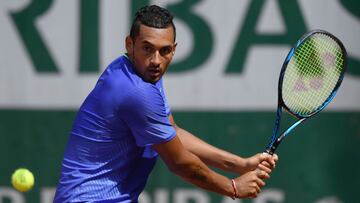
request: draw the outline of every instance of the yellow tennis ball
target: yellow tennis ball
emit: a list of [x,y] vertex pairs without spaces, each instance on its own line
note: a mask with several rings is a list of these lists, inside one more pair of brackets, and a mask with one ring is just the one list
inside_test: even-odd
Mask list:
[[23,168],[18,168],[20,169],[15,170],[13,174],[12,173],[11,181],[14,188],[21,192],[25,192],[29,190],[33,187],[34,183],[34,177],[32,173],[27,169]]

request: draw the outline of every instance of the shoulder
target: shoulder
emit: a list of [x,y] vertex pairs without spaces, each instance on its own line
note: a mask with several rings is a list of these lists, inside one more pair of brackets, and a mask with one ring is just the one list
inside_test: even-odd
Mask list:
[[163,97],[161,93],[162,89],[162,85],[149,83],[142,80],[135,72],[131,63],[126,56],[123,55],[114,60],[105,70],[99,79],[95,87],[95,91],[101,94],[100,98],[109,98],[116,103],[125,107],[134,107],[135,104],[137,107],[146,106],[154,106],[155,104],[159,105],[163,105],[164,101]]
[[132,120],[139,120],[143,119],[148,120],[148,118],[158,117],[161,115],[166,116],[167,114],[166,106],[165,101],[162,96],[160,91],[155,85],[148,83],[143,83],[133,88],[132,91],[129,91],[118,100],[118,105],[119,103],[118,109],[121,115],[127,117],[131,117],[138,118]]
[[104,80],[106,80],[121,81],[122,77],[127,76],[131,78],[134,73],[131,62],[129,61],[125,55],[122,55],[111,62],[100,77],[99,81]]
[[96,85],[97,87],[106,88],[108,92],[109,91],[114,90],[122,93],[125,91],[130,91],[134,88],[141,82],[139,78],[134,71],[133,67],[131,63],[125,55],[122,55],[110,63],[106,69],[104,71],[100,77]]
[[131,91],[127,91],[127,93],[128,94],[124,95],[124,98],[128,104],[132,105],[151,106],[158,104],[163,104],[163,100],[159,89],[154,85],[150,83],[142,82],[132,86]]

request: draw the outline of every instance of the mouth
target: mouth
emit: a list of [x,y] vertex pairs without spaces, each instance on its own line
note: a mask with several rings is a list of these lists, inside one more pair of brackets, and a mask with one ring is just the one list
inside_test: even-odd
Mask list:
[[152,68],[154,69],[149,69],[148,71],[150,75],[150,76],[156,78],[154,77],[159,77],[161,74],[160,68]]

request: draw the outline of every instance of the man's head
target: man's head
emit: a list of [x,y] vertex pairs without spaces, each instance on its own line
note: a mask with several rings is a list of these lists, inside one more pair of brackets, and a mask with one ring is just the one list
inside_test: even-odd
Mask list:
[[153,5],[151,6],[146,6],[142,8],[137,12],[131,28],[130,35],[126,37],[126,46],[127,52],[133,64],[138,75],[144,80],[148,82],[154,83],[158,81],[166,71],[170,63],[175,52],[176,46],[175,40],[176,34],[176,30],[173,21],[173,17],[169,11],[163,8]]

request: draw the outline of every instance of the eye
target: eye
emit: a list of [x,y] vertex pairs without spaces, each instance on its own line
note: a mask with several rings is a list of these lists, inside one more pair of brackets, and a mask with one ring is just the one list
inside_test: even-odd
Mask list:
[[153,47],[148,45],[144,45],[143,48],[144,51],[148,54],[152,53],[154,49],[153,48]]
[[171,53],[172,51],[172,49],[169,45],[168,47],[164,47],[160,49],[160,55],[165,56]]

